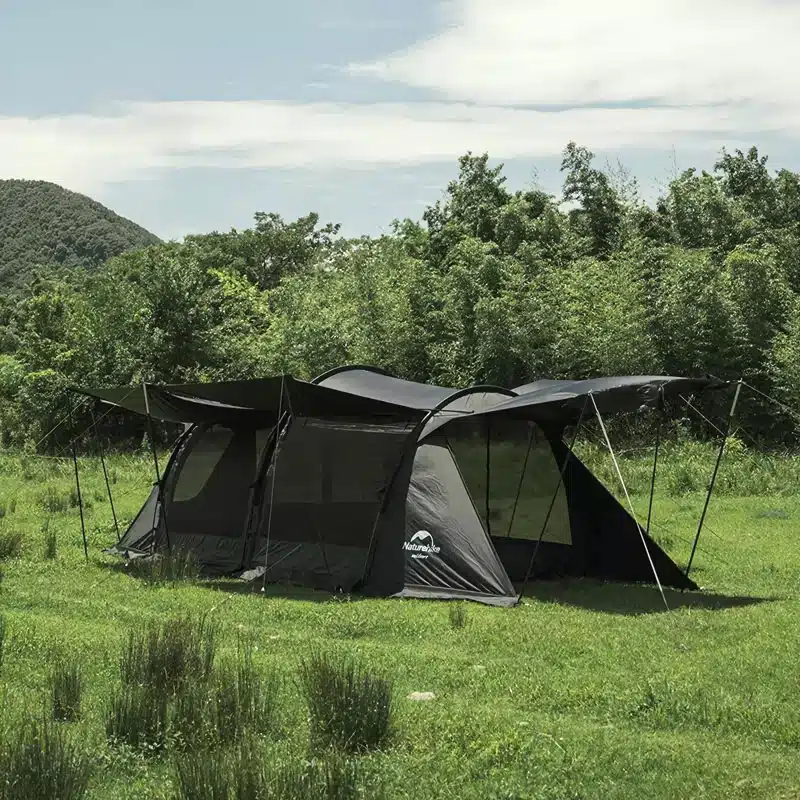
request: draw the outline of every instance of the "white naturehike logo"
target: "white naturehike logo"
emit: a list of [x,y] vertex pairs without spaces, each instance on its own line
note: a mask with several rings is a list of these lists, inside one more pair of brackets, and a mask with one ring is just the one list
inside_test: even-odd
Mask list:
[[403,547],[406,551],[412,552],[412,558],[419,559],[427,559],[430,554],[438,554],[440,551],[440,547],[436,546],[432,536],[428,531],[420,530],[415,533],[408,542],[404,542]]

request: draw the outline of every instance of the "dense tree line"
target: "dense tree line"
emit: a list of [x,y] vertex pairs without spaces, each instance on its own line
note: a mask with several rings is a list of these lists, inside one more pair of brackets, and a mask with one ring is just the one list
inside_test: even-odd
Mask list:
[[[758,151],[722,153],[711,174],[690,169],[676,177],[653,206],[641,201],[634,181],[598,168],[590,151],[571,143],[563,152],[563,195],[557,198],[535,187],[513,191],[486,155],[465,154],[443,200],[426,209],[421,220],[396,220],[389,236],[345,239],[334,224],[322,224],[315,213],[288,223],[276,214],[257,214],[252,229],[187,237],[183,242],[158,244],[111,258],[101,270],[38,275],[20,301],[0,306],[0,423],[6,445],[35,441],[64,413],[64,386],[213,380],[287,372],[307,378],[346,361],[375,364],[407,378],[456,386],[478,382],[514,386],[538,377],[587,377],[605,374],[706,374],[746,380],[796,406],[800,406],[800,178],[788,170],[772,171]],[[792,421],[751,405],[742,409],[760,435],[784,439],[792,434]]]
[[59,267],[65,272],[74,267],[97,268],[115,255],[159,243],[159,239],[145,229],[122,217],[90,198],[45,181],[0,180],[0,288],[6,293],[15,293],[29,284],[37,269],[42,266]]

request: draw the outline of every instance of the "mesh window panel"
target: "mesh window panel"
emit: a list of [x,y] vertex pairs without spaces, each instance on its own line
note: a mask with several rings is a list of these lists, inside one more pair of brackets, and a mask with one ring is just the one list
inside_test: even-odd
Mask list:
[[185,502],[193,499],[203,490],[223,455],[233,439],[234,434],[232,430],[220,427],[213,427],[199,433],[192,441],[191,448],[186,456],[176,480],[172,498],[174,502]]
[[167,522],[171,533],[194,536],[198,535],[207,536],[242,537],[250,500],[251,485],[255,479],[257,466],[256,431],[252,429],[233,430],[215,426],[201,431],[190,444],[185,458],[180,465],[173,494],[168,507]]
[[[447,426],[447,439],[484,526],[495,536],[537,540],[539,536],[560,477],[558,465],[548,441],[537,425],[525,421],[483,417],[457,420]],[[571,544],[570,522],[565,487],[561,484],[542,541]]]
[[[363,547],[368,545],[384,491],[398,463],[408,431],[404,427],[336,424],[307,419],[295,419],[277,456],[270,538],[285,541],[326,543]],[[269,513],[262,513],[261,535],[265,536]],[[269,502],[270,488],[267,480],[265,500]]]

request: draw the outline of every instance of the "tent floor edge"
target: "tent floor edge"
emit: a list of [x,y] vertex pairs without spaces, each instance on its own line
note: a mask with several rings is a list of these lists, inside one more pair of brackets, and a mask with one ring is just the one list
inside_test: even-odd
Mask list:
[[467,600],[494,607],[513,607],[519,604],[518,594],[508,595],[494,595],[484,594],[467,590],[462,590],[416,585],[406,585],[401,591],[391,595],[392,598],[409,599],[452,600],[454,601]]

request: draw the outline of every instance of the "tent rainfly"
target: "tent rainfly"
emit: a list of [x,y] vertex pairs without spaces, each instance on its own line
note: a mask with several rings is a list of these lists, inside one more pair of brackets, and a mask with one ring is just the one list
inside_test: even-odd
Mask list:
[[186,428],[151,495],[112,552],[134,558],[170,548],[190,549],[207,570],[243,577],[381,596],[471,599],[493,605],[514,605],[519,599],[514,584],[532,578],[583,576],[622,582],[652,582],[683,589],[697,588],[579,459],[562,439],[566,426],[580,424],[587,406],[599,415],[657,405],[663,397],[700,392],[712,386],[711,380],[655,376],[605,378],[583,381],[541,381],[511,390],[484,385],[458,390],[405,381],[367,366],[339,367],[309,383],[287,376],[209,384],[151,385],[79,392],[159,420],[186,423]]

